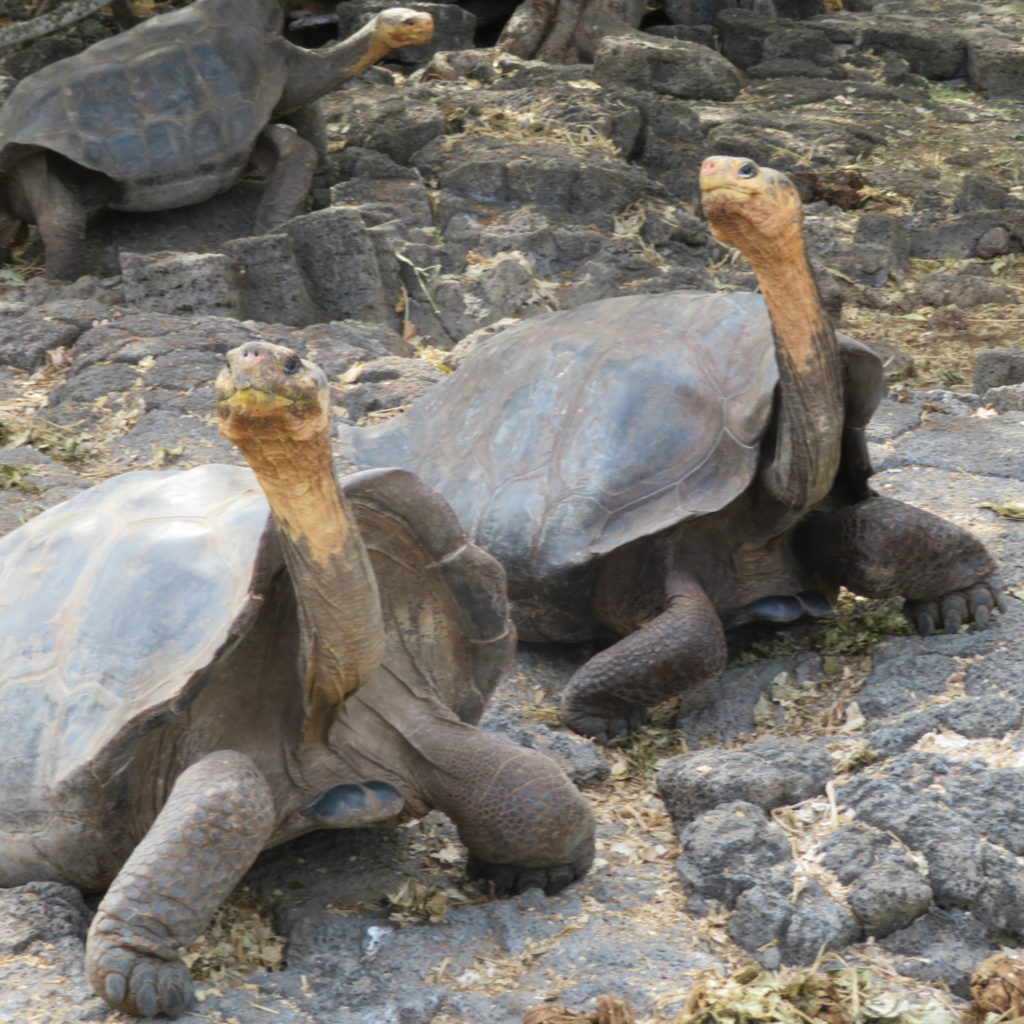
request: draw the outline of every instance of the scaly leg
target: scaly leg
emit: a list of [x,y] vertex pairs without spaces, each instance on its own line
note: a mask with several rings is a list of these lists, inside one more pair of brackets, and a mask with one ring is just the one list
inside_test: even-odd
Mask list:
[[86,208],[76,195],[50,170],[46,154],[39,151],[19,163],[15,169],[16,185],[31,214],[27,219],[38,226],[45,247],[47,276],[60,280],[74,280],[81,274],[84,261],[87,214]]
[[491,882],[499,895],[539,887],[552,894],[582,876],[591,864],[594,848],[594,820],[588,805],[562,770],[548,757],[461,722],[440,709],[431,712],[425,707],[413,719],[406,719],[405,738],[416,752],[409,769],[410,782],[428,804],[441,810],[452,820],[469,852],[468,875]]
[[664,612],[590,659],[574,674],[562,696],[562,718],[569,727],[602,743],[641,725],[647,708],[721,675],[726,663],[726,644],[720,617],[699,583],[691,577],[679,572],[673,573],[668,585],[668,600]]
[[257,211],[254,234],[265,234],[301,212],[312,185],[317,162],[317,154],[313,146],[290,127],[277,123],[267,126],[261,134],[253,154],[253,163],[268,179]]
[[860,595],[873,598],[905,597],[905,611],[920,633],[926,635],[941,627],[947,632],[956,632],[963,623],[974,623],[977,628],[987,627],[992,611],[1003,606],[1003,599],[995,578],[995,563],[982,542],[968,531],[936,515],[889,498],[871,497],[850,507],[812,514],[799,530],[796,546],[809,565],[836,583]]
[[267,783],[248,757],[234,751],[217,751],[191,766],[179,776],[163,809],[117,875],[94,917],[87,940],[86,971],[96,992],[115,1007],[140,1016],[178,1016],[191,1006],[194,992],[188,969],[177,954],[180,947],[194,940],[264,846],[274,827],[273,800]]

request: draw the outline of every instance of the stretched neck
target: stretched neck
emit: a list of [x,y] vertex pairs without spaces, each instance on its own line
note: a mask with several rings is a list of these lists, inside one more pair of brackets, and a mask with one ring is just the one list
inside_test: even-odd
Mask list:
[[287,439],[252,439],[238,443],[268,497],[298,601],[304,663],[308,730],[318,738],[325,736],[347,694],[370,680],[379,667],[383,641],[383,625],[376,582],[366,551],[348,505],[333,474],[328,438],[320,435],[297,444]]
[[317,50],[309,50],[291,45],[287,51],[288,77],[284,92],[274,113],[280,114],[287,113],[316,101],[345,81],[359,74],[383,58],[392,47],[378,38],[374,24],[370,22],[353,35],[335,45]]
[[780,397],[774,458],[761,479],[769,494],[799,516],[821,501],[830,491],[840,464],[844,408],[841,361],[834,331],[825,313],[803,246],[798,224],[796,236],[780,242],[778,247],[746,253],[756,273],[772,321],[780,381]]

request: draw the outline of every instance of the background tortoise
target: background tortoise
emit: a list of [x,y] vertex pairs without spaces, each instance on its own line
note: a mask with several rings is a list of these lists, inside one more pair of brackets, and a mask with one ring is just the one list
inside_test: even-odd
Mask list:
[[740,248],[754,266],[763,294],[681,292],[611,298],[530,319],[482,341],[453,373],[397,418],[367,430],[343,425],[339,434],[355,464],[411,467],[450,501],[471,538],[504,562],[521,638],[552,641],[619,640],[587,661],[563,693],[564,720],[580,732],[605,740],[639,723],[644,708],[720,674],[726,661],[724,628],[753,620],[787,621],[828,612],[841,584],[866,597],[902,596],[922,632],[972,621],[983,627],[998,600],[991,558],[976,537],[934,515],[873,494],[864,430],[882,394],[882,369],[875,355],[849,338],[838,341],[820,302],[804,249],[799,195],[785,176],[737,157],[706,160],[701,173],[705,212],[717,237]]
[[508,663],[514,642],[500,564],[466,541],[449,507],[408,471],[357,473],[340,489],[331,470],[326,379],[318,368],[280,346],[250,343],[230,353],[217,387],[222,430],[241,448],[254,470],[218,464],[176,473],[138,472],[118,476],[46,512],[0,541],[0,886],[54,878],[93,891],[111,884],[88,933],[87,973],[100,996],[138,1015],[180,1014],[191,1002],[191,982],[177,951],[197,936],[262,847],[319,827],[346,827],[441,809],[453,820],[470,853],[469,871],[507,892],[537,885],[554,892],[586,871],[593,852],[593,821],[587,805],[555,763],[473,726]]
[[254,233],[261,234],[298,213],[309,191],[317,165],[326,168],[326,139],[316,101],[396,48],[428,41],[434,28],[430,15],[398,7],[379,12],[362,30],[334,46],[309,51],[284,40],[281,0],[198,0],[189,7],[154,17],[129,30],[46,67],[20,82],[0,111],[0,244],[12,245],[23,222],[38,224],[45,248],[48,275],[71,279],[81,274],[87,215],[103,206],[126,211],[161,210],[194,204],[228,189],[251,163],[267,176],[267,184],[257,212]]

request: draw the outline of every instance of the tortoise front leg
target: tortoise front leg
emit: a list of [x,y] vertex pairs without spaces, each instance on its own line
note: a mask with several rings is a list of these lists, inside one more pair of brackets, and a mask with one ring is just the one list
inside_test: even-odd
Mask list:
[[559,766],[551,758],[439,713],[429,716],[421,714],[405,726],[406,738],[416,752],[407,780],[429,805],[442,810],[454,823],[469,852],[468,875],[491,882],[497,895],[521,892],[536,886],[551,895],[585,874],[593,860],[595,820],[587,803]]
[[667,586],[668,601],[663,612],[586,662],[572,677],[562,695],[562,718],[569,727],[602,743],[641,725],[647,708],[721,675],[726,663],[726,644],[721,620],[710,599],[696,580],[681,572],[671,573]]
[[905,614],[924,636],[939,628],[955,633],[963,624],[973,623],[977,628],[987,627],[992,611],[1003,606],[1003,598],[995,578],[996,565],[982,542],[968,531],[936,515],[896,500],[876,496],[840,509],[812,514],[801,526],[796,547],[809,566],[836,585],[841,585],[862,596],[876,598],[905,597]]
[[87,209],[75,194],[51,171],[46,154],[39,151],[18,163],[14,173],[15,185],[28,208],[26,218],[37,225],[44,244],[47,277],[60,280],[74,280],[81,274],[84,262],[87,219]]
[[179,957],[179,949],[195,939],[259,853],[273,830],[274,810],[269,785],[249,758],[234,751],[217,751],[191,766],[179,776],[163,809],[117,875],[95,915],[87,938],[86,971],[96,992],[115,1007],[140,1016],[179,1016],[193,1004],[193,987],[188,969]]

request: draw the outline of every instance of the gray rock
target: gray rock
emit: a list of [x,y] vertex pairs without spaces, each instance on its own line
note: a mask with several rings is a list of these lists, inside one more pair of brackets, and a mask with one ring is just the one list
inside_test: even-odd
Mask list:
[[1024,210],[1009,208],[1002,210],[982,210],[936,220],[933,216],[913,221],[910,228],[910,255],[914,258],[932,259],[981,257],[980,249],[984,249],[986,258],[1021,249],[1024,236]]
[[331,207],[291,219],[282,229],[289,237],[321,320],[357,319],[388,323],[393,313],[394,296],[385,292],[376,250],[357,209],[349,207]]
[[991,279],[971,274],[950,274],[938,272],[925,275],[918,281],[916,301],[921,305],[943,306],[951,304],[964,309],[985,304],[1014,303],[1017,299],[1017,293],[1009,286]]
[[781,941],[782,962],[788,964],[806,964],[815,962],[823,950],[842,949],[861,938],[861,927],[852,911],[827,895],[817,880],[812,878],[806,880],[796,899],[793,913],[785,928]]
[[740,893],[736,901],[734,912],[730,915],[726,928],[731,939],[748,952],[757,953],[758,962],[767,969],[777,969],[782,964],[782,952],[780,943],[794,914],[794,906],[786,894],[758,885],[754,885]]
[[[706,812],[678,830],[681,853],[676,863],[676,872],[689,893],[706,901],[714,900],[731,910],[742,892],[757,885],[782,893],[789,893],[793,868],[790,844],[781,828],[770,821],[761,808],[743,801],[733,801]],[[691,900],[691,907],[699,908],[702,904]]]
[[359,422],[372,413],[399,410],[414,401],[443,376],[443,372],[424,360],[392,356],[387,356],[355,365],[342,376],[344,386],[337,397],[337,403],[352,422]]
[[931,982],[944,982],[960,998],[970,1000],[969,979],[979,963],[993,951],[988,929],[969,912],[936,908],[909,926],[882,939],[879,944],[896,958],[896,966],[903,975]]
[[299,265],[291,238],[284,232],[229,240],[224,246],[224,251],[237,268],[237,281],[239,292],[240,318],[300,326],[312,323],[317,319],[317,308],[310,295],[308,285]]
[[1024,411],[1024,383],[990,387],[985,394],[984,401],[999,413]]
[[47,352],[54,349],[72,345],[81,333],[81,327],[69,323],[49,319],[34,311],[12,321],[4,321],[0,326],[0,365],[9,365],[29,372],[47,363]]
[[[933,19],[904,15],[874,13],[850,20],[860,45],[867,49],[893,52],[905,59],[913,72],[934,80],[954,78],[965,73],[966,47],[963,38],[959,31]],[[834,17],[826,21],[833,25],[841,19]]]
[[1024,48],[1019,39],[1008,38],[997,31],[974,27],[964,33],[966,40],[966,74],[971,85],[990,97],[1024,99]]
[[594,55],[594,76],[596,81],[605,86],[622,85],[688,99],[732,100],[743,85],[738,69],[721,55],[710,48],[683,40],[658,39],[642,36],[605,36]]
[[772,20],[764,15],[750,10],[723,10],[718,16],[717,23],[722,54],[736,67],[745,70],[760,62],[763,58],[764,40],[772,29],[773,25]]
[[656,777],[656,789],[678,830],[706,811],[725,803],[743,800],[767,811],[779,806],[796,803],[823,792],[826,784],[833,776],[830,758],[822,746],[808,742],[767,736],[758,739],[739,750],[706,750],[672,757],[659,771]]
[[23,952],[32,944],[39,941],[52,942],[68,936],[83,943],[92,915],[78,891],[68,886],[53,882],[31,882],[24,885],[0,891],[0,955],[6,956]]
[[930,909],[932,900],[931,887],[914,860],[884,832],[858,822],[840,827],[826,839],[821,848],[821,862],[836,874],[840,882],[847,886],[847,897],[850,906],[860,923],[864,936],[881,938],[907,926]]
[[219,253],[162,252],[146,254],[125,251],[121,253],[120,262],[126,303],[139,308],[177,315],[201,314],[221,316],[237,316],[241,308],[240,286],[234,263],[229,257]]
[[975,358],[974,378],[973,386],[976,393],[985,400],[990,388],[1024,383],[1024,349],[1018,348],[982,349]]
[[[400,165],[407,165],[413,154],[427,144],[445,134],[445,118],[438,106],[429,99],[418,98],[407,91],[397,91],[392,87],[377,87],[350,93],[346,102],[340,107],[340,116],[344,119],[346,140],[353,146],[375,151],[384,155]],[[449,4],[440,5],[434,7],[454,8],[467,17],[469,13]]]
[[907,233],[907,222],[904,216],[873,212],[868,211],[862,214],[858,220],[853,239],[856,244],[868,243],[872,245],[883,246],[890,252],[894,268],[902,271],[906,268],[909,255],[909,239]]

